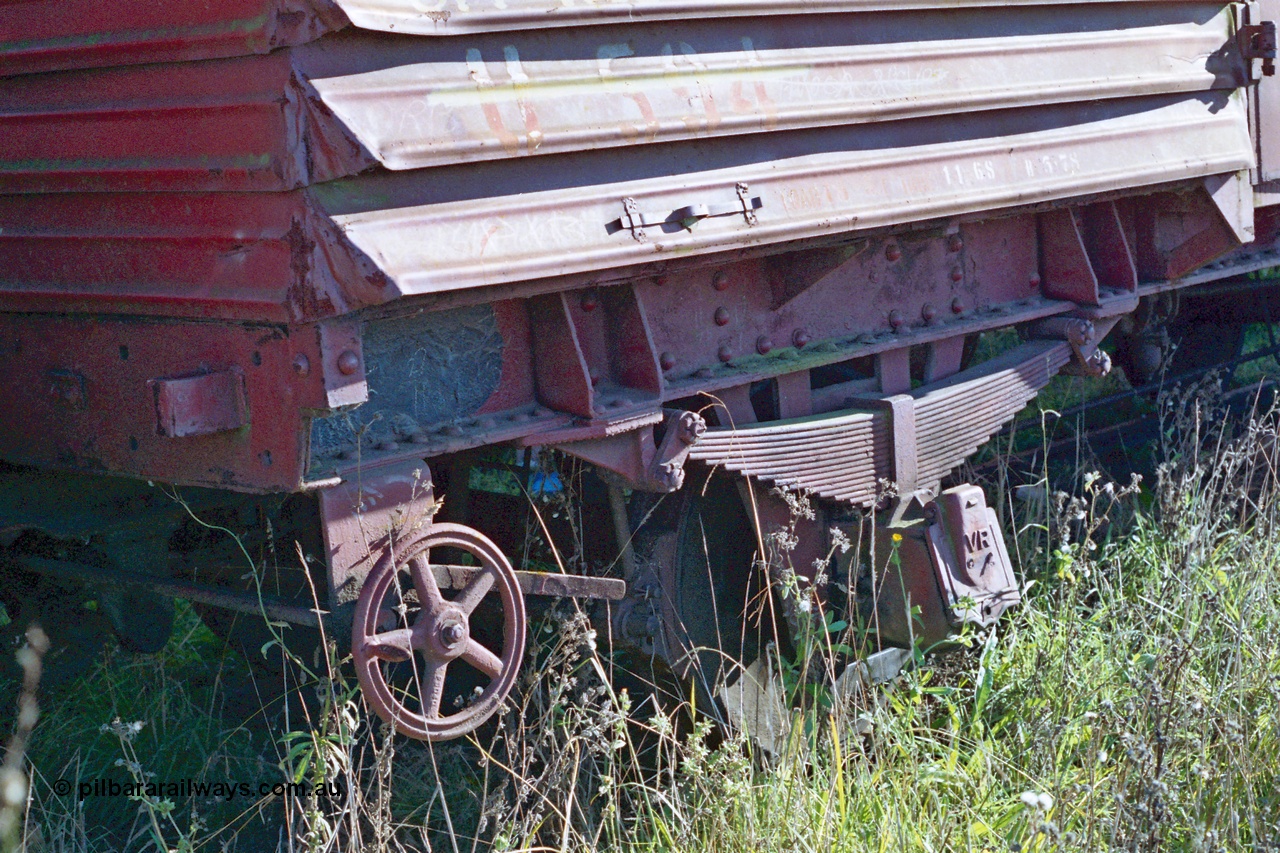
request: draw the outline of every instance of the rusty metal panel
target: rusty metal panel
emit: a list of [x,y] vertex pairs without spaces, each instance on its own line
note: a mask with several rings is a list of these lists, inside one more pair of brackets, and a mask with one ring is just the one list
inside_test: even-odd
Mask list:
[[377,163],[394,170],[724,136],[887,121],[963,112],[1235,87],[1245,73],[1224,6],[1205,3],[1118,7],[1021,8],[856,16],[694,21],[681,25],[677,39],[670,26],[640,25],[474,37],[468,40],[398,39],[350,31],[267,56],[21,77],[0,82],[0,136],[13,142],[0,151],[0,192],[183,190],[281,190],[350,175]]
[[[767,159],[750,140],[636,149],[627,163],[603,151],[578,156],[573,177],[519,171],[520,160],[474,166],[457,184],[437,173],[419,180],[416,172],[377,176],[314,187],[311,194],[353,246],[376,263],[402,294],[423,294],[632,265],[675,255],[684,256],[904,224],[908,222],[1136,187],[1249,168],[1254,161],[1243,99],[1225,92],[1185,98],[1170,97],[980,114],[961,124],[950,119],[924,119],[869,127],[781,134],[772,139]],[[689,221],[687,212],[699,205],[728,209],[738,204],[738,211]],[[513,195],[475,197],[478,187],[503,187]],[[579,181],[607,175],[631,180],[591,185]],[[639,225],[634,210],[662,224]]]
[[0,83],[0,192],[187,190],[283,190],[360,171],[376,163],[324,108],[295,72],[288,49],[265,56],[18,76]]
[[[772,135],[766,158],[752,136],[638,148],[624,161],[608,150],[576,154],[571,169],[546,170],[532,159],[360,176],[289,193],[174,193],[13,195],[0,197],[0,290],[10,310],[71,310],[296,321],[321,318],[403,297],[629,267],[665,260],[848,233],[995,209],[1187,180],[1251,168],[1253,155],[1243,98],[1232,92],[1215,92],[975,114],[963,123],[943,117]],[[689,209],[739,206],[736,213],[686,220]],[[666,218],[658,225],[635,224],[628,208]]]
[[146,0],[12,0],[0,5],[0,76],[75,68],[199,59],[267,52],[275,47],[307,41],[348,23],[339,9],[327,0],[188,0],[181,2]]
[[[572,3],[565,0],[497,0],[491,3],[466,0],[336,0],[355,25],[365,28],[423,35],[451,35],[481,32],[594,25],[609,23],[664,20],[701,20],[711,17],[738,17],[771,15],[968,8],[989,7],[1064,6],[1063,0],[598,0],[594,2]],[[1102,6],[1113,0],[1078,0],[1070,5],[1093,7]]]
[[322,100],[389,169],[409,169],[458,162],[727,135],[879,121],[939,114],[1236,86],[1243,73],[1242,62],[1228,51],[1230,16],[1216,5],[1128,9],[1120,16],[1109,10],[1069,7],[1032,10],[899,14],[819,20],[794,17],[752,21],[694,20],[672,27],[626,27],[576,33],[529,34],[443,45],[384,70],[308,77]]

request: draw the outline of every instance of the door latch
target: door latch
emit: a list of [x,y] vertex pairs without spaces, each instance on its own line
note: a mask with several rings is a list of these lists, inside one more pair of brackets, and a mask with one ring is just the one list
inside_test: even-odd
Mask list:
[[638,242],[648,242],[646,228],[667,225],[676,225],[690,232],[696,224],[708,218],[739,215],[743,216],[748,226],[755,226],[758,222],[757,210],[763,207],[763,200],[759,197],[751,197],[748,185],[741,182],[735,185],[737,201],[717,204],[695,203],[669,212],[651,212],[641,211],[635,199],[629,196],[622,200],[624,211],[623,216],[609,224],[610,231],[627,229]]

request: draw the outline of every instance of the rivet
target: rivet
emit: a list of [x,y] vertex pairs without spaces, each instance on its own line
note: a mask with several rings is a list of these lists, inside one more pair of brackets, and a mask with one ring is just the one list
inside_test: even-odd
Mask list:
[[584,312],[593,312],[598,306],[598,295],[593,291],[589,291],[581,297],[581,307]]
[[768,336],[762,336],[757,339],[756,346],[757,352],[762,355],[768,354],[773,348],[773,342]]
[[598,385],[601,380],[601,374],[599,370],[595,368],[591,368],[589,371],[589,378],[593,387]]
[[356,373],[360,366],[359,356],[353,350],[346,350],[341,353],[337,360],[337,367],[342,374],[350,376]]
[[1029,278],[1029,288],[1036,289],[1040,288],[1042,281],[1040,274],[1032,274]]
[[902,254],[900,247],[894,243],[887,246],[885,253],[885,257],[891,262],[896,262],[901,258]]
[[952,269],[951,278],[953,282],[960,282],[964,280],[964,276],[963,269],[959,266],[957,266]]
[[797,348],[803,348],[811,342],[811,337],[807,331],[803,329],[798,329],[793,333],[792,340],[793,345]]
[[714,314],[714,323],[719,326],[726,326],[729,322],[729,311],[724,307],[718,307]]
[[718,357],[721,362],[726,363],[730,362],[733,357],[732,352],[728,346],[721,346],[718,351]]
[[948,250],[954,253],[963,250],[964,244],[963,239],[958,235],[952,235],[948,240]]
[[309,358],[304,354],[298,354],[293,361],[292,365],[294,370],[297,375],[305,377],[309,374],[310,368]]
[[666,285],[669,281],[669,277],[665,275],[658,275],[653,278],[653,282],[655,286],[661,287]]
[[958,297],[951,302],[951,309],[954,314],[964,314],[965,308],[963,301]]
[[724,271],[718,271],[713,277],[712,282],[713,288],[717,291],[723,291],[728,289],[730,282],[728,274]]
[[670,352],[662,352],[659,359],[661,368],[664,371],[668,371],[674,368],[676,364],[676,357]]
[[926,303],[921,310],[921,315],[925,322],[928,323],[932,322],[936,316],[936,310],[931,303]]
[[896,310],[891,311],[888,318],[889,325],[896,330],[902,327],[905,323],[905,319],[900,311]]

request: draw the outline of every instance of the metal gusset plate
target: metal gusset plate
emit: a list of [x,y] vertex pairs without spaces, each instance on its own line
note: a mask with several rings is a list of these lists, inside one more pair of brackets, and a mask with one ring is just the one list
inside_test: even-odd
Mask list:
[[[474,529],[454,524],[437,524],[406,542],[391,542],[366,580],[356,606],[352,647],[358,678],[369,706],[400,733],[419,740],[437,741],[453,739],[475,730],[497,712],[515,684],[526,642],[526,624],[523,597],[513,568],[495,544]],[[445,549],[458,549],[471,555],[480,563],[457,594],[448,599],[437,582],[432,557]],[[500,630],[487,635],[473,626],[473,618],[485,597],[493,592],[502,610]],[[450,671],[462,677],[450,680]]]

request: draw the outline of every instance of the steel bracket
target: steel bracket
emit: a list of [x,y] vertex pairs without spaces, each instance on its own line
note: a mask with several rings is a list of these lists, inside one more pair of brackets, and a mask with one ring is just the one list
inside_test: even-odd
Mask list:
[[429,525],[437,508],[429,468],[421,460],[411,460],[360,472],[339,485],[320,491],[320,506],[327,561],[331,610],[354,600],[381,552],[381,547],[394,537],[407,537],[414,531]]
[[667,410],[664,415],[665,434],[660,444],[656,442],[653,424],[617,435],[553,445],[557,449],[593,464],[603,472],[617,478],[622,486],[638,491],[669,494],[680,489],[684,481],[683,466],[691,450],[706,430],[705,420],[696,413],[679,410]]
[[1242,56],[1250,60],[1262,60],[1262,75],[1267,76],[1275,76],[1275,61],[1278,54],[1277,26],[1275,21],[1263,21],[1257,24],[1240,26],[1237,35]]

